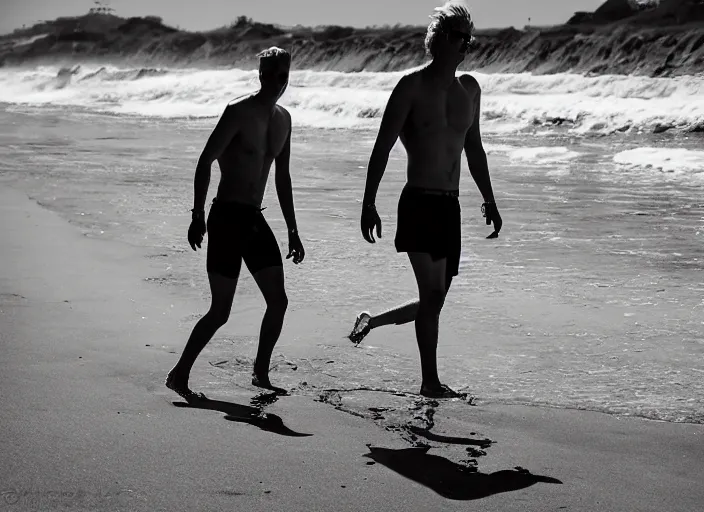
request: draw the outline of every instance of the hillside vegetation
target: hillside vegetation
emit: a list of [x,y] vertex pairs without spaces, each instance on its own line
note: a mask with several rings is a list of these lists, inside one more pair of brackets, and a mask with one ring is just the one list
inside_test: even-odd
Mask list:
[[[230,67],[251,68],[257,65],[256,52],[275,44],[291,51],[295,69],[351,71],[396,71],[419,65],[427,60],[423,47],[425,27],[354,28],[337,26],[285,28],[241,17],[229,26],[205,32],[189,32],[165,25],[159,17],[123,18],[110,13],[94,12],[80,17],[62,18],[38,24],[0,37],[0,66],[36,65],[40,64],[65,65],[91,63],[143,66],[196,67]],[[488,72],[531,72],[540,74],[561,72],[633,74],[664,76],[701,73],[704,69],[704,0],[662,0],[656,8],[636,9],[632,0],[608,0],[593,13],[577,13],[564,25],[538,28],[478,30],[476,47],[463,64],[463,69],[476,69]]]

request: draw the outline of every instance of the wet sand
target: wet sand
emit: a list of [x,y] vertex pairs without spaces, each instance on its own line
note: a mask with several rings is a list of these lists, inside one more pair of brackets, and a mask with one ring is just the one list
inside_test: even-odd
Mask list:
[[[485,134],[494,187],[505,223],[500,238],[490,241],[479,210],[481,198],[464,163],[461,181],[462,258],[442,315],[438,360],[442,378],[448,385],[472,393],[480,404],[516,404],[576,408],[678,422],[703,423],[704,369],[703,236],[702,174],[686,167],[674,151],[681,145],[693,156],[698,141],[643,134],[612,137],[578,137],[555,129],[549,134]],[[418,359],[413,324],[375,329],[355,351],[345,339],[359,310],[378,312],[413,298],[418,293],[406,256],[393,250],[397,200],[403,185],[405,154],[399,142],[393,150],[377,199],[384,235],[374,246],[364,242],[359,231],[359,202],[363,193],[365,168],[375,133],[369,130],[295,129],[291,164],[297,220],[307,255],[303,265],[285,267],[289,307],[286,327],[278,346],[286,358],[274,360],[275,379],[312,397],[328,388],[394,389],[407,393],[418,393]],[[215,120],[162,119],[108,115],[69,109],[7,107],[0,115],[0,182],[21,190],[90,237],[141,249],[146,281],[160,292],[194,305],[172,319],[187,332],[207,309],[209,297],[204,251],[192,252],[185,239],[190,213],[194,164]],[[236,317],[219,332],[211,347],[215,373],[222,382],[230,382],[250,367],[265,303],[246,268],[241,275],[233,310]],[[614,158],[625,151],[653,146],[678,172],[615,164]],[[271,176],[263,211],[283,251],[287,250],[284,223]],[[384,407],[384,395],[366,394],[359,407]],[[214,196],[220,174],[214,164],[209,197]]]
[[[704,425],[659,422],[583,411],[513,405],[477,404],[471,399],[437,403],[414,395],[412,386],[390,376],[383,386],[364,386],[362,369],[358,385],[335,386],[334,373],[325,369],[325,346],[316,355],[286,343],[276,348],[272,378],[283,383],[308,360],[312,366],[290,395],[276,400],[246,383],[262,307],[258,296],[243,294],[231,321],[242,336],[216,338],[194,366],[193,385],[213,399],[201,409],[188,407],[162,384],[183,346],[194,317],[203,312],[201,300],[145,281],[157,265],[146,247],[92,238],[19,192],[4,185],[0,189],[1,243],[0,248],[0,339],[3,355],[0,376],[0,415],[4,436],[0,444],[2,501],[11,510],[52,510],[66,507],[107,510],[239,509],[256,510],[465,510],[470,499],[477,510],[554,510],[695,511],[704,499],[700,484],[704,477]],[[285,332],[303,336],[306,330],[325,332],[332,320],[299,309],[290,315]],[[374,350],[352,350],[347,367],[375,358]],[[331,336],[329,344],[343,343]]]

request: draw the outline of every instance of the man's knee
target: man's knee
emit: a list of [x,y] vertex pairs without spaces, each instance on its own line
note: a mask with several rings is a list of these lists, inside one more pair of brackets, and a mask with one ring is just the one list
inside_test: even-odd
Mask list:
[[210,322],[217,328],[219,328],[226,324],[230,315],[232,305],[232,301],[225,301],[215,299],[211,305],[208,314]]
[[276,293],[272,294],[266,298],[267,308],[276,311],[285,312],[287,308],[288,304],[288,298],[286,292],[282,289]]
[[420,302],[419,307],[426,311],[430,312],[439,313],[443,307],[446,295],[446,289],[439,287],[433,287],[420,294],[419,300]]
[[224,326],[227,322],[229,318],[231,309],[232,308],[228,307],[212,305],[209,313],[210,319],[213,324],[218,328]]

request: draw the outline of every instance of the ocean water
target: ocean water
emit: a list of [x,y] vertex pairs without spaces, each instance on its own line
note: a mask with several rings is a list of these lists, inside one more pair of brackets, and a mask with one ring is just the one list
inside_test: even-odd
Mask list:
[[[659,125],[683,132],[704,124],[704,75],[672,78],[658,78],[606,75],[587,77],[575,74],[554,74],[550,75],[473,73],[483,89],[482,111],[485,132],[513,132],[538,125],[566,125],[575,133],[649,132]],[[6,102],[25,105],[78,106],[99,112],[155,116],[161,118],[205,118],[220,115],[227,101],[258,88],[257,72],[234,69],[209,70],[142,68],[128,69],[92,65],[69,68],[48,67],[5,69],[0,74],[0,89]],[[404,72],[380,73],[364,72],[356,73],[300,71],[291,72],[289,88],[280,102],[290,109],[299,126],[326,128],[373,128],[378,122],[389,94]]]
[[[483,130],[495,193],[505,224],[498,240],[484,239],[491,231],[480,214],[481,199],[464,162],[460,201],[463,212],[462,262],[442,314],[439,353],[441,378],[451,386],[470,392],[479,403],[516,403],[587,409],[678,422],[704,423],[704,136],[688,131],[704,121],[704,77],[668,79],[477,74],[484,91]],[[123,70],[112,68],[0,70],[0,179],[63,216],[90,237],[111,239],[143,248],[154,273],[143,278],[203,306],[181,322],[189,328],[208,306],[204,251],[192,252],[185,239],[192,205],[192,180],[197,158],[224,105],[231,97],[256,89],[255,75],[245,71]],[[373,331],[358,348],[345,339],[359,310],[378,312],[415,297],[415,283],[406,257],[393,249],[397,202],[404,180],[405,153],[399,142],[393,150],[377,199],[384,235],[374,246],[363,241],[358,224],[367,163],[385,101],[400,73],[296,73],[281,103],[290,107],[295,123],[291,167],[298,224],[307,253],[303,265],[285,264],[290,317],[275,353],[272,380],[364,415],[374,406],[378,410],[419,410],[418,402],[397,404],[418,391],[419,372],[413,325],[389,326]],[[214,369],[234,382],[246,380],[264,305],[250,276],[244,269],[233,312],[244,320],[219,332],[209,349]],[[265,196],[266,215],[285,253],[285,227],[272,180]],[[213,197],[220,176],[214,164],[209,198]],[[658,124],[673,127],[664,133],[652,134]]]

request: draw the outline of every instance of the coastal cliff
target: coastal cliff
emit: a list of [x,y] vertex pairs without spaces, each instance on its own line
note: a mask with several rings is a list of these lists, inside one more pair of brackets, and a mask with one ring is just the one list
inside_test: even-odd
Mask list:
[[[49,64],[71,65],[84,63],[206,68],[223,67],[254,68],[257,64],[256,52],[275,44],[291,51],[296,69],[346,71],[397,71],[420,65],[427,60],[423,47],[425,27],[358,28],[334,26],[311,28],[298,26],[290,28],[260,23],[241,17],[229,26],[206,32],[188,32],[164,25],[159,17],[124,18],[108,13],[93,12],[84,16],[50,21],[0,37],[0,66],[15,66]],[[478,30],[476,45],[460,69],[490,72],[531,72],[537,74],[568,72],[591,74],[631,74],[653,76],[693,75],[704,72],[704,0],[662,0],[657,7],[644,10],[632,8],[633,3],[626,0],[609,0],[593,13],[578,13],[563,26]]]

